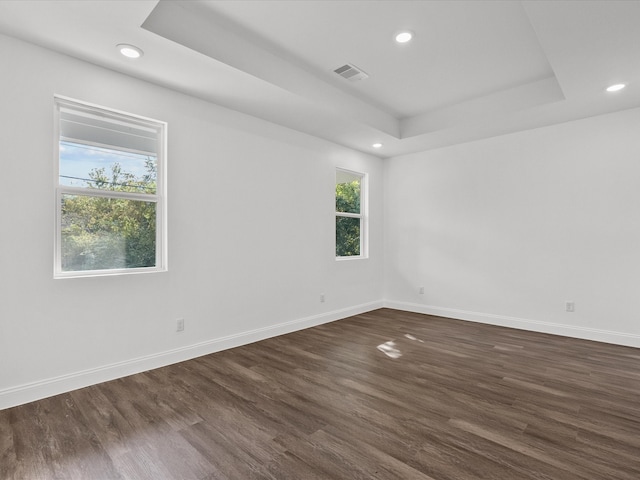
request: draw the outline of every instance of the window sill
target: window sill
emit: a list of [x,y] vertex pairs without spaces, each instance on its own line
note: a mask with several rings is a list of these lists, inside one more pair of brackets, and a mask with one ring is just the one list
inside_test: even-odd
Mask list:
[[80,278],[95,277],[117,276],[166,272],[168,268],[150,267],[148,268],[115,269],[109,270],[97,270],[75,271],[56,272],[54,275],[54,279]]
[[369,258],[368,256],[361,255],[359,256],[350,256],[338,257],[334,257],[337,262],[347,261],[358,260],[365,260]]

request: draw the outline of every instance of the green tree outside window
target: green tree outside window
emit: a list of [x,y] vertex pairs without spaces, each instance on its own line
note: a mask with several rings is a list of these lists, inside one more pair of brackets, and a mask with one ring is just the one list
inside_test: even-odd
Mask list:
[[142,177],[123,171],[119,163],[112,164],[109,174],[102,168],[95,168],[91,170],[86,181],[87,195],[78,195],[64,194],[61,199],[62,225],[61,224],[62,270],[67,271],[98,270],[106,269],[152,267],[156,265],[156,202],[89,195],[91,190],[106,190],[116,192],[147,193],[156,191],[156,178],[155,161],[150,158],[145,163],[146,171]]
[[362,188],[363,175],[338,169],[336,176],[336,188],[335,192],[336,202],[336,257],[350,257],[362,255],[363,233]]

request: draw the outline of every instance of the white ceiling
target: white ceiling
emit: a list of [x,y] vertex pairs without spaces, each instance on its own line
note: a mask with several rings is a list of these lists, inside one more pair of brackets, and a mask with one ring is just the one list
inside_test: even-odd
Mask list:
[[[640,1],[417,1],[314,1],[306,0],[210,1],[162,0],[24,1],[0,0],[0,33],[14,36],[84,60],[193,95],[242,112],[383,158],[640,106]],[[366,80],[350,83],[332,71],[349,62],[370,74]],[[146,55],[136,61],[124,59],[114,49],[117,43],[131,43],[143,49]],[[416,33],[413,42],[401,46],[393,41],[394,33],[405,28]],[[622,92],[606,93],[603,88],[618,81],[629,84]],[[384,144],[378,151],[370,147],[376,141]]]

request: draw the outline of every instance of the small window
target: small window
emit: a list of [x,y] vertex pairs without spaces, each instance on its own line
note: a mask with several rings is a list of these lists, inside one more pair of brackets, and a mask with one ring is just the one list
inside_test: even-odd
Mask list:
[[56,97],[57,132],[56,177],[56,200],[55,277],[106,275],[166,270],[165,180],[164,176],[166,123]]
[[335,190],[336,204],[336,258],[340,259],[351,258],[367,258],[367,243],[366,239],[367,229],[366,204],[366,174],[341,169],[337,169]]

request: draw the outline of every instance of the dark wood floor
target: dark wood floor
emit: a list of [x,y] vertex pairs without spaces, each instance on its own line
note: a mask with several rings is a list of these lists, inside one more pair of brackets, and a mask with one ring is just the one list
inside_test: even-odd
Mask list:
[[310,480],[315,479],[412,479],[463,480],[494,479],[517,480],[640,479],[640,350],[384,309],[363,315],[58,396],[0,412],[0,479],[234,479]]

